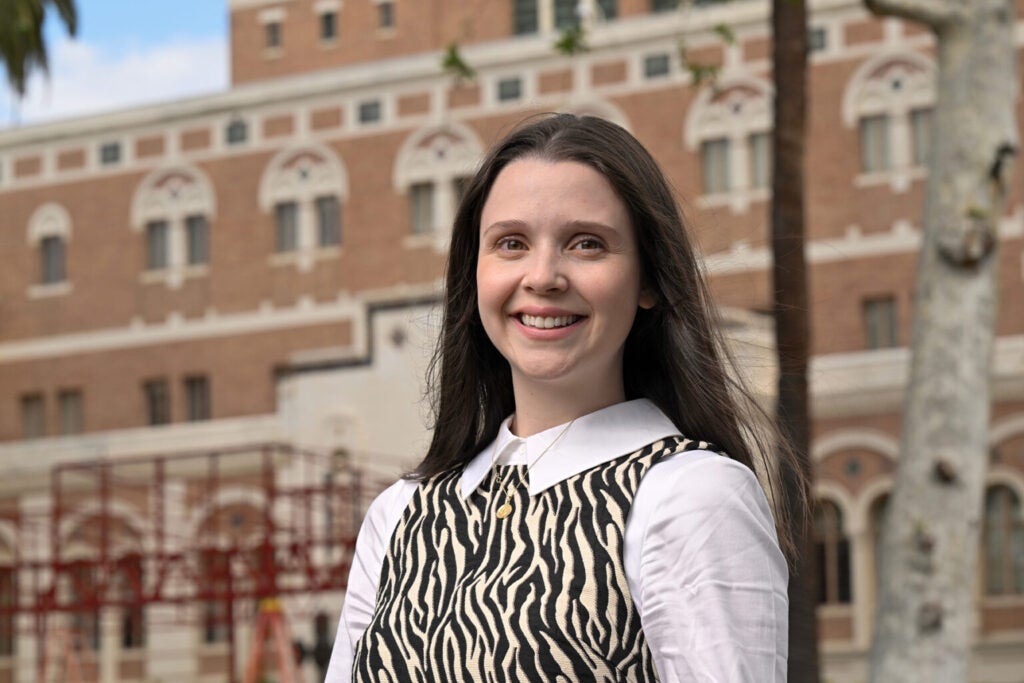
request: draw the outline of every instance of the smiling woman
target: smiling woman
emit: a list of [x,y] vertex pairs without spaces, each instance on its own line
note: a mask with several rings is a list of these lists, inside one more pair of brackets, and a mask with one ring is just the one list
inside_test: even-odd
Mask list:
[[597,118],[556,115],[537,120],[512,133],[491,151],[465,192],[452,233],[443,325],[433,368],[436,421],[432,444],[418,469],[386,491],[371,505],[358,540],[327,682],[395,680],[500,681],[785,681],[787,652],[787,570],[769,505],[752,469],[770,453],[754,426],[754,400],[727,373],[724,346],[703,277],[670,188],[650,154],[622,128]]

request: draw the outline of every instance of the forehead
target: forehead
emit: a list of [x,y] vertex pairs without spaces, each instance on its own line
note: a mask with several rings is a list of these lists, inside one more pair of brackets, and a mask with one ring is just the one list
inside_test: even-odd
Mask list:
[[513,161],[500,171],[491,188],[482,210],[481,225],[482,230],[495,221],[514,220],[533,222],[589,220],[628,225],[629,219],[625,206],[607,178],[591,166],[576,161],[553,161],[529,157]]

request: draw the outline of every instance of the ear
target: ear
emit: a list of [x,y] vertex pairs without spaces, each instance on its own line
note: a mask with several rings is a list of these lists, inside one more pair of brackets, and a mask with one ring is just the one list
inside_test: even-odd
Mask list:
[[643,287],[640,292],[638,302],[639,307],[646,310],[652,309],[656,303],[656,297],[652,291],[649,288]]

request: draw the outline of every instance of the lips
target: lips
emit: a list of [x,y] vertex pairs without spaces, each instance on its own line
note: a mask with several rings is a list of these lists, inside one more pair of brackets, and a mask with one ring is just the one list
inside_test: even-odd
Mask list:
[[565,327],[571,325],[579,320],[583,316],[575,315],[549,316],[530,315],[524,313],[519,316],[520,322],[527,327],[538,329],[551,329]]

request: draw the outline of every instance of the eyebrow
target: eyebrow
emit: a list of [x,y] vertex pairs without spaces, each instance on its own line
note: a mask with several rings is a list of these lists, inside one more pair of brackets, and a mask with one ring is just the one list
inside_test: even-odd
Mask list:
[[[602,222],[579,219],[573,219],[561,225],[578,230],[605,231],[619,232],[620,229]],[[482,234],[485,234],[492,230],[499,229],[524,229],[529,225],[524,221],[513,219],[497,221],[482,229]]]

